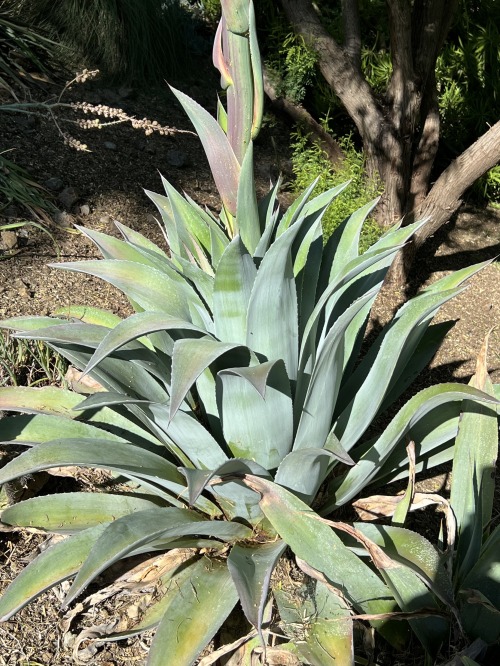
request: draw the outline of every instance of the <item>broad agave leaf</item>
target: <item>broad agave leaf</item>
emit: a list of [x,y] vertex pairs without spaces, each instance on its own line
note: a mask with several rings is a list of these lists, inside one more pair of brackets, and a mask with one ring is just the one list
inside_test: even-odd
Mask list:
[[278,539],[276,542],[246,545],[236,544],[232,549],[227,562],[228,567],[239,595],[239,599],[246,617],[257,630],[263,643],[262,624],[265,605],[267,600],[271,576],[278,560],[286,549],[286,544]]
[[0,599],[0,621],[5,621],[38,596],[58,583],[72,576],[77,572],[94,545],[102,535],[109,523],[102,523],[97,526],[77,533],[50,547],[35,558],[16,578],[2,595]]
[[[300,655],[305,662],[314,666],[351,666],[354,662],[354,644],[352,615],[349,606],[334,587],[319,580],[309,584],[303,584],[299,589],[278,589],[274,591],[284,631],[294,642]],[[303,567],[306,573],[317,576],[309,567]]]
[[148,657],[148,666],[165,666],[167,657],[169,665],[189,665],[194,663],[199,654],[213,637],[237,603],[238,595],[226,563],[220,559],[202,559],[185,569],[185,574],[182,579],[178,577],[172,581],[168,605],[158,627]]
[[[456,556],[457,560],[457,576],[462,579],[477,561],[483,540],[483,534],[490,522],[492,514],[495,485],[495,469],[498,452],[498,424],[497,411],[493,405],[477,404],[466,401],[463,406],[454,452],[453,467],[453,476],[450,500],[457,522],[459,536]],[[478,358],[476,372],[471,380],[470,385],[494,397],[493,386],[487,371],[488,334]]]

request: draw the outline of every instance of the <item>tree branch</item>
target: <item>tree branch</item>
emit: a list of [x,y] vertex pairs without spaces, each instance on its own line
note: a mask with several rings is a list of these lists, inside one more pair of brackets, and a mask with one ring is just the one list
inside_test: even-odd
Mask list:
[[267,70],[265,68],[263,73],[264,83],[264,90],[271,102],[272,107],[279,112],[286,113],[298,124],[305,127],[308,132],[310,132],[321,147],[328,156],[333,165],[339,164],[344,160],[345,156],[340,146],[333,138],[311,115],[304,107],[289,100],[287,98],[278,96],[274,87],[270,80]]
[[415,219],[431,216],[429,222],[419,229],[414,236],[414,242],[417,249],[449,219],[462,203],[461,198],[465,192],[478,179],[499,162],[500,158],[500,121],[499,121],[470,146],[445,169],[435,183],[415,215]]
[[322,25],[309,0],[281,0],[284,11],[295,32],[303,37],[305,41],[317,54],[320,71],[327,82],[339,97],[347,112],[355,123],[365,143],[379,144],[381,135],[384,131],[386,122],[370,87],[360,72],[356,69],[347,53],[337,43]]

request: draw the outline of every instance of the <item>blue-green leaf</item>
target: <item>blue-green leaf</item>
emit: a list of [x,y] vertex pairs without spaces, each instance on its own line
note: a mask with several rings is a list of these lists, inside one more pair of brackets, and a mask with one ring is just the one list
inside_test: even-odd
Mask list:
[[215,334],[221,341],[246,344],[247,330],[247,311],[251,293],[257,273],[253,260],[238,235],[226,248],[220,260],[214,282],[213,305],[215,328]]

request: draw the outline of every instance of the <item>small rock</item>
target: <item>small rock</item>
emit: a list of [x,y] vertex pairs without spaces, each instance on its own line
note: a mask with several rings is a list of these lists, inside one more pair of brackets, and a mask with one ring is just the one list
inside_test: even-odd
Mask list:
[[32,298],[32,294],[29,289],[27,284],[19,278],[13,281],[13,286],[17,293],[20,298],[27,299]]
[[186,166],[187,162],[187,155],[184,151],[173,149],[166,152],[166,159],[168,163],[172,166],[179,168]]
[[103,145],[104,145],[105,148],[109,150],[114,151],[118,148],[117,147],[115,143],[109,141],[105,141]]
[[110,215],[106,214],[99,218],[99,223],[105,225],[107,225],[111,223],[112,221],[112,219]]
[[88,216],[90,213],[90,209],[89,205],[85,204],[81,206],[80,207],[80,214],[83,216]]
[[18,244],[18,240],[17,235],[14,231],[10,230],[5,230],[0,232],[0,249],[7,251],[12,250],[16,248]]
[[65,208],[69,210],[78,199],[79,197],[78,191],[73,187],[67,187],[58,195],[58,199]]
[[63,228],[67,228],[72,227],[74,220],[73,216],[65,211],[58,211],[55,215],[54,220],[57,226]]
[[44,182],[44,187],[51,191],[55,192],[59,192],[63,189],[64,185],[64,184],[61,178],[55,177],[51,177]]

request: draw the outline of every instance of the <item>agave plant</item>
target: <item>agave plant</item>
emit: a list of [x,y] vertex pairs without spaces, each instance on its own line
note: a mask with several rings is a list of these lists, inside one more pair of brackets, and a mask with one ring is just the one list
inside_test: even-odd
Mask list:
[[[361,256],[358,251],[360,228],[375,202],[353,213],[323,247],[321,218],[343,185],[313,198],[314,182],[284,213],[279,209],[278,184],[258,203],[253,178],[253,143],[262,117],[262,80],[252,4],[244,0],[225,2],[213,53],[226,93],[227,109],[219,102],[217,121],[184,93],[173,91],[200,135],[223,203],[218,219],[164,181],[166,196],[148,193],[160,211],[169,245],[169,254],[140,234],[117,222],[122,240],[83,228],[105,259],[55,265],[103,278],[126,293],[136,313],[123,320],[101,309],[70,307],[64,316],[10,319],[1,323],[21,337],[44,341],[103,387],[87,398],[63,389],[0,388],[0,410],[23,412],[2,421],[5,443],[28,448],[0,470],[0,483],[52,467],[71,466],[105,468],[129,482],[127,493],[61,493],[26,500],[3,511],[2,522],[69,535],[40,554],[15,580],[0,599],[0,616],[4,621],[40,593],[67,578],[74,578],[63,604],[67,607],[110,565],[136,554],[190,547],[190,558],[163,576],[164,594],[148,607],[139,623],[116,639],[157,627],[148,658],[149,666],[193,664],[238,603],[253,630],[232,646],[248,654],[269,642],[274,601],[288,640],[283,647],[308,664],[351,664],[353,659],[353,613],[366,618],[393,646],[405,645],[406,624],[392,620],[394,614],[426,610],[410,620],[428,651],[436,652],[457,607],[445,568],[434,547],[422,537],[397,527],[366,533],[359,527],[325,519],[371,484],[407,476],[406,437],[415,442],[417,470],[451,460],[462,400],[496,403],[496,398],[476,387],[450,383],[421,390],[391,417],[385,416],[433,354],[448,326],[430,323],[438,308],[461,290],[462,283],[480,267],[468,268],[441,280],[404,305],[368,348],[363,342],[370,309],[395,254],[419,225],[393,229]],[[292,552],[307,581],[296,595],[271,582],[274,570]]]

